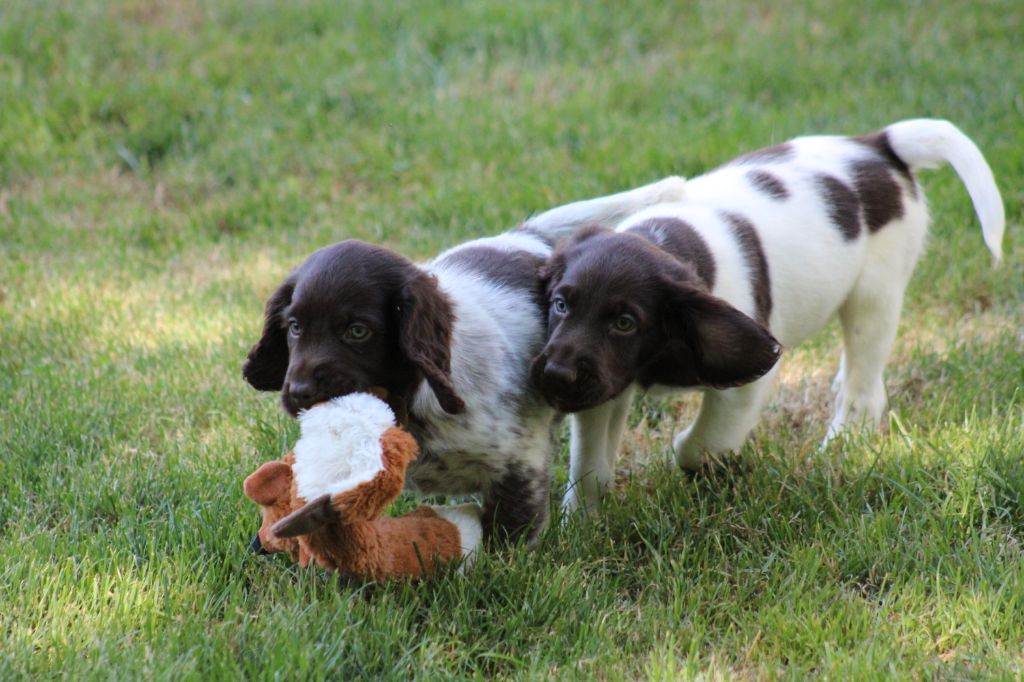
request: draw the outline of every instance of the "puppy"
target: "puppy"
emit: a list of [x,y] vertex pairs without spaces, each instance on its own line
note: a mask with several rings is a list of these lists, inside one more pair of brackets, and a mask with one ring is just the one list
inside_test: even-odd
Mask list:
[[686,470],[698,469],[709,455],[739,449],[754,425],[771,387],[782,346],[794,346],[823,327],[837,312],[843,329],[844,351],[836,383],[836,408],[825,441],[852,424],[879,425],[886,403],[882,372],[896,333],[904,291],[923,246],[929,220],[924,197],[913,172],[948,161],[966,185],[981,223],[985,242],[998,263],[1005,211],[990,169],[977,147],[949,121],[909,120],[861,137],[805,137],[752,153],[687,183],[682,200],[639,211],[611,230],[598,227],[578,232],[556,251],[546,270],[549,311],[549,340],[533,364],[532,375],[551,405],[573,414],[569,489],[562,503],[568,509],[593,506],[610,480],[631,397],[636,386],[700,389],[705,393],[697,420],[673,439],[676,462]]
[[483,526],[488,538],[535,540],[547,517],[552,423],[556,413],[529,382],[529,364],[545,342],[546,308],[540,270],[552,252],[552,242],[590,223],[613,224],[641,208],[681,197],[682,179],[670,178],[632,191],[556,208],[529,220],[511,232],[457,246],[422,267],[388,249],[350,240],[320,249],[294,270],[268,299],[262,336],[249,352],[242,375],[256,390],[279,391],[284,409],[292,416],[330,398],[368,389],[385,397],[403,427],[407,428],[420,445],[420,457],[407,468],[406,487],[428,495],[483,494]]

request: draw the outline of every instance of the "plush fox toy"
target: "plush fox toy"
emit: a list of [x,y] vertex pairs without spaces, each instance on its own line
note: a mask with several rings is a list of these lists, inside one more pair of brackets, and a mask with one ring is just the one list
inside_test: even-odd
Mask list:
[[439,566],[470,558],[482,541],[480,506],[473,504],[453,506],[422,506],[400,518],[382,517],[384,510],[402,492],[407,464],[417,456],[418,447],[411,435],[396,426],[394,414],[385,402],[370,394],[356,392],[313,407],[299,416],[301,435],[293,450],[281,460],[266,463],[244,480],[244,493],[262,507],[263,522],[251,548],[264,553],[286,551],[304,567],[312,559],[317,565],[347,575],[374,580],[431,575]]

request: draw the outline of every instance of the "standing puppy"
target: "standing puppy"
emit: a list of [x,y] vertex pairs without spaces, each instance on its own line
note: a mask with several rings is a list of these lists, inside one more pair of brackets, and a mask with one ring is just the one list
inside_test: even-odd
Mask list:
[[482,494],[484,534],[502,539],[535,538],[547,516],[552,422],[556,413],[529,382],[529,365],[545,343],[546,306],[540,270],[551,254],[553,241],[588,223],[613,224],[644,207],[681,197],[682,179],[670,178],[632,191],[557,208],[531,219],[517,230],[455,247],[423,266],[387,249],[350,239],[317,251],[287,277],[267,301],[262,336],[250,351],[242,371],[246,380],[258,390],[280,391],[283,408],[294,416],[320,402],[351,393],[372,391],[385,397],[399,421],[418,441],[421,455],[407,469],[406,486],[427,495]]
[[573,413],[570,476],[564,507],[594,506],[611,476],[630,401],[636,385],[703,389],[704,398],[696,421],[673,440],[676,462],[687,471],[700,467],[706,455],[738,449],[755,424],[773,380],[781,346],[794,346],[823,327],[838,312],[845,347],[836,382],[836,409],[825,440],[855,422],[879,425],[886,403],[882,372],[896,333],[904,291],[923,246],[928,224],[927,206],[913,171],[949,162],[965,184],[981,222],[985,242],[998,262],[1005,212],[990,169],[977,147],[950,122],[920,119],[896,123],[872,135],[857,137],[805,137],[752,153],[686,183],[682,200],[642,210],[611,230],[600,228],[580,231],[557,250],[548,265],[549,339],[533,366],[533,377],[553,406]]

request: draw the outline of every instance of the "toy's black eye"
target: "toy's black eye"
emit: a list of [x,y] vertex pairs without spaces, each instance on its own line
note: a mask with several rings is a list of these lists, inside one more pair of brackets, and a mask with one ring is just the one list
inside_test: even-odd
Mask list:
[[288,332],[294,337],[299,337],[301,333],[301,328],[298,321],[293,318],[289,319]]
[[346,341],[358,343],[367,340],[371,335],[371,330],[366,325],[359,323],[354,323],[348,327],[344,335]]
[[613,331],[619,334],[631,334],[635,331],[637,326],[635,318],[628,314],[624,314],[617,317],[612,326]]
[[560,315],[565,315],[568,311],[568,306],[565,300],[560,296],[556,296],[552,302],[552,307],[555,312]]

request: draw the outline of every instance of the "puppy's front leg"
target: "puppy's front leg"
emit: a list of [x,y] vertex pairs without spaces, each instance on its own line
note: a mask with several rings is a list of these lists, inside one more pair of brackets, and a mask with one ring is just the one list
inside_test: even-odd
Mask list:
[[549,507],[549,469],[546,459],[542,465],[531,465],[521,462],[513,462],[502,475],[491,481],[484,492],[484,503],[482,513],[484,541],[488,546],[499,546],[518,541],[524,535],[528,545],[533,545],[547,524]]
[[756,423],[760,412],[769,395],[778,371],[778,363],[770,371],[758,380],[740,387],[722,390],[710,389],[705,391],[697,419],[690,427],[676,435],[673,441],[676,464],[686,471],[695,471],[705,465],[706,457],[738,450]]
[[634,391],[630,386],[617,397],[589,410],[573,414],[571,421],[570,459],[569,482],[562,504],[563,512],[569,514],[582,507],[588,511],[596,509],[604,492],[612,481],[616,456],[625,426]]

